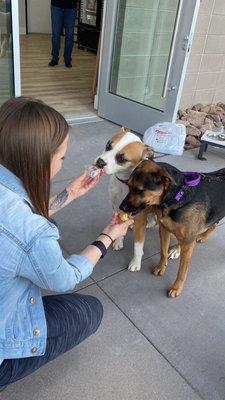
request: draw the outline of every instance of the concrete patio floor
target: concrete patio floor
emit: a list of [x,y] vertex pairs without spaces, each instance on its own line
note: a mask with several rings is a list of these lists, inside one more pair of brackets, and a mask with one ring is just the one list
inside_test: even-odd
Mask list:
[[[225,275],[224,256],[225,226],[222,222],[206,244],[198,246],[192,260],[187,282],[182,295],[176,299],[168,299],[165,293],[173,281],[177,271],[178,263],[171,261],[164,277],[155,277],[150,274],[150,270],[159,258],[159,242],[157,228],[150,229],[147,234],[143,266],[139,273],[128,272],[126,268],[132,256],[132,231],[127,235],[125,248],[119,252],[109,251],[108,255],[96,267],[91,277],[76,288],[79,292],[97,296],[102,301],[104,308],[104,317],[98,332],[73,350],[55,360],[28,377],[11,385],[0,394],[0,400],[163,400],[225,400]],[[61,233],[61,242],[65,255],[80,251],[88,244],[93,241],[109,219],[111,210],[107,189],[107,177],[100,182],[97,188],[83,198],[76,201],[58,213],[55,217]],[[103,149],[108,138],[118,131],[118,127],[106,121],[96,123],[77,125],[71,131],[71,138],[68,152],[63,169],[56,178],[53,185],[54,193],[61,191],[72,178],[80,173]],[[206,161],[197,161],[196,150],[185,152],[182,157],[164,156],[160,159],[168,162],[183,170],[207,171],[225,167],[225,153],[218,149],[209,148]]]

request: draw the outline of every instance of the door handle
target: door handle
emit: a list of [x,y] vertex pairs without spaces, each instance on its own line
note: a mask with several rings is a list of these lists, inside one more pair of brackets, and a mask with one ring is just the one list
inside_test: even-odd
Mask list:
[[171,86],[166,89],[169,91],[173,91],[177,89],[177,86],[173,85],[175,86]]
[[177,35],[180,20],[181,12],[183,4],[183,0],[179,0],[179,3],[176,16],[175,22],[172,39],[172,43],[171,44],[169,57],[167,65],[167,69],[163,87],[162,96],[164,99],[166,96],[168,88],[168,84],[171,70],[174,52],[175,51],[175,47]]

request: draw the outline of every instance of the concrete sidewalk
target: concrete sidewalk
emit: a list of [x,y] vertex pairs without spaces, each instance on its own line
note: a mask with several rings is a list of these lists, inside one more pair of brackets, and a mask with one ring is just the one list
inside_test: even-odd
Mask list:
[[[139,273],[128,272],[126,268],[132,256],[132,231],[127,236],[124,249],[119,252],[111,251],[96,267],[92,275],[77,288],[80,292],[97,296],[102,301],[104,308],[104,317],[99,331],[76,348],[42,368],[32,375],[10,386],[0,394],[0,400],[179,400],[225,400],[225,273],[224,258],[225,226],[222,222],[207,243],[198,246],[192,260],[192,266],[182,295],[176,299],[168,299],[165,293],[175,278],[178,262],[170,262],[165,277],[155,277],[150,274],[150,270],[159,258],[159,241],[157,228],[150,229],[147,234],[143,267]],[[112,213],[107,190],[108,177],[105,177],[96,189],[58,213],[55,219],[59,226],[62,246],[66,255],[75,252],[79,252],[88,244],[93,241],[105,225]],[[73,128],[68,152],[63,169],[56,178],[53,187],[55,193],[63,190],[68,182],[82,171],[103,149],[106,142],[119,128],[115,125],[104,121],[97,123],[78,125]],[[207,171],[225,167],[225,154],[220,150],[211,148],[207,154],[208,162],[197,161],[195,151],[188,151],[181,157],[163,156],[162,160],[170,163],[183,170]]]

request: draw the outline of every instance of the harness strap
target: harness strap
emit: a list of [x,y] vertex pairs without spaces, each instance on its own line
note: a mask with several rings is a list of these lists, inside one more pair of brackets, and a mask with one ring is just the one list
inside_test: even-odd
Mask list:
[[178,202],[182,200],[185,194],[189,189],[190,187],[194,187],[198,186],[201,180],[201,174],[196,172],[183,172],[183,174],[185,178],[185,182],[175,196],[175,197],[161,203],[161,206],[164,207],[170,207],[177,204]]
[[128,180],[124,180],[116,176],[117,180],[126,185],[128,185]]

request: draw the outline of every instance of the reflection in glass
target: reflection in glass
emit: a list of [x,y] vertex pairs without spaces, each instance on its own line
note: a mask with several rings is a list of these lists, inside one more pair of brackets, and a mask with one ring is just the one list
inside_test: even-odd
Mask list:
[[110,92],[134,101],[163,111],[165,106],[165,100],[162,96],[163,88],[165,80],[176,18],[179,2],[179,0],[139,0],[137,5],[137,0],[120,0],[118,6],[117,21],[114,45],[110,87]]
[[97,0],[82,0],[81,3],[81,21],[82,23],[94,26],[96,26],[97,12]]
[[13,67],[12,44],[12,37],[11,14],[11,0],[0,0],[0,104],[1,104],[12,96],[14,91],[13,82]]

